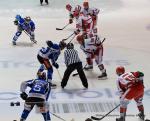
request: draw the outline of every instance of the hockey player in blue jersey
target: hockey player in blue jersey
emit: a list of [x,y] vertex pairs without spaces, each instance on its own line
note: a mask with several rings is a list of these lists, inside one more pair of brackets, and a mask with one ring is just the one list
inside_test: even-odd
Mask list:
[[59,66],[57,62],[56,62],[60,54],[61,50],[62,50],[66,47],[66,43],[62,41],[58,44],[56,44],[51,41],[46,41],[47,45],[46,49],[45,47],[43,47],[41,48],[38,53],[37,58],[41,65],[38,71],[39,72],[43,72],[46,68],[47,72],[47,77],[48,81],[50,84],[50,86],[55,87],[56,87],[56,84],[52,84],[52,79],[53,69],[53,65],[57,70],[59,67]]
[[31,41],[35,43],[36,43],[34,31],[35,31],[35,24],[34,23],[29,16],[28,16],[24,18],[23,19],[20,15],[16,15],[15,19],[14,24],[17,25],[17,31],[14,36],[13,39],[13,43],[12,41],[13,45],[16,45],[16,42],[18,38],[22,33],[23,30],[28,36],[29,36]]
[[[46,104],[47,99],[49,95],[47,94],[50,92],[50,88],[49,84],[46,80],[46,73],[44,72],[40,72],[42,73],[38,73],[37,77],[38,77],[37,79],[25,81],[21,83],[20,89],[21,93],[20,96],[24,101],[25,99],[24,109],[21,116],[20,121],[25,121],[27,118],[29,114],[35,105],[39,108],[41,113],[42,113],[44,120],[45,121],[51,121],[49,110],[47,105]],[[31,88],[28,94],[26,94],[26,90],[28,86],[29,87]]]

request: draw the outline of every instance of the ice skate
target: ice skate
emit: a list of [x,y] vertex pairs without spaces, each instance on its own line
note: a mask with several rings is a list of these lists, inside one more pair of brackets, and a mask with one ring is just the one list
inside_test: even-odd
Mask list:
[[56,89],[57,85],[50,82],[49,81],[50,86],[52,89]]
[[32,42],[36,44],[38,42],[35,40],[31,40]]
[[61,84],[62,89],[64,89],[65,85]]
[[89,70],[93,70],[93,65],[86,65],[84,68],[84,70],[89,71]]
[[143,112],[140,112],[138,115],[139,118],[143,120],[145,119],[145,116]]
[[16,42],[14,41],[11,43],[14,45],[16,45]]
[[38,42],[34,39],[30,39],[31,41],[32,42],[36,44]]
[[121,117],[120,118],[116,118],[116,121],[125,121],[125,118]]
[[40,0],[40,4],[42,7],[43,3],[42,5],[43,2]]
[[82,85],[86,88],[84,89],[88,89],[88,84],[84,85]]
[[103,80],[107,79],[107,73],[105,72],[103,73],[99,76],[98,75],[98,79]]
[[20,119],[20,121],[26,121],[24,119]]
[[49,3],[47,0],[46,2],[47,6]]

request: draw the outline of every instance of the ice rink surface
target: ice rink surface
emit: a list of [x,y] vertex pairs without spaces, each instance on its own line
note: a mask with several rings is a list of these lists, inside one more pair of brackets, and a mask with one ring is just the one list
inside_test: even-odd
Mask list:
[[[149,84],[150,76],[149,77],[150,62],[150,0],[90,0],[89,2],[91,7],[96,7],[100,9],[98,24],[98,32],[101,37],[107,39],[104,43],[104,64],[107,70],[108,76],[108,80],[98,80],[97,77],[100,73],[96,65],[94,66],[94,70],[89,72],[85,72],[87,76],[89,84],[89,89],[85,91],[78,76],[74,77],[71,76],[64,91],[61,89],[60,84],[65,68],[63,57],[63,51],[58,60],[58,64],[60,65],[59,71],[61,75],[60,77],[56,69],[54,69],[53,82],[58,85],[57,89],[52,89],[49,100],[50,107],[50,111],[68,121],[74,118],[75,121],[82,121],[94,114],[105,114],[115,107],[119,102],[117,94],[116,82],[115,81],[117,77],[115,73],[115,69],[118,65],[122,65],[126,67],[126,71],[135,71],[139,70],[144,72],[145,76],[144,82],[145,86],[145,91],[144,102],[146,118],[150,118],[150,82]],[[19,120],[21,114],[23,109],[23,102],[19,97],[19,91],[21,82],[27,80],[35,78],[39,64],[36,58],[37,52],[42,46],[46,46],[45,41],[47,40],[51,40],[57,43],[58,42],[72,33],[75,28],[75,24],[69,25],[64,31],[56,31],[56,27],[63,27],[68,21],[68,14],[65,8],[66,3],[69,3],[74,6],[78,4],[82,5],[82,0],[49,0],[49,5],[40,6],[39,1],[37,0],[9,0],[1,1],[0,2],[0,78],[0,120],[7,121]],[[30,15],[36,24],[36,29],[35,33],[38,44],[32,44],[27,36],[24,32],[18,40],[16,47],[12,46],[12,38],[17,30],[13,23],[16,14],[20,14],[24,16]],[[127,121],[140,121],[136,115],[138,112],[134,101],[128,105]],[[26,121],[43,121],[42,116],[35,111],[32,112]],[[117,109],[110,115],[102,120],[107,121],[115,121],[115,119],[119,113]],[[85,64],[85,57],[75,39],[74,40],[75,47],[79,52],[84,66]],[[10,107],[10,102],[15,102],[17,101],[21,101],[21,106]],[[52,115],[51,114],[52,121],[61,121],[61,120]]]

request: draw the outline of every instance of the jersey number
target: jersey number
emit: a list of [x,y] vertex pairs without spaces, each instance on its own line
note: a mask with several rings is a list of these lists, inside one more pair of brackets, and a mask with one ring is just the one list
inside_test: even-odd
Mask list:
[[41,90],[41,86],[39,85],[35,85],[33,89],[35,91],[39,92]]

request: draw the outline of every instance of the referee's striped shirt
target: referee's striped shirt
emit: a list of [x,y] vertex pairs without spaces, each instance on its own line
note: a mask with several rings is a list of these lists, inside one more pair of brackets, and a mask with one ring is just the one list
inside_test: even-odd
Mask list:
[[79,58],[77,50],[73,49],[68,49],[64,51],[64,58],[66,66],[70,66],[68,65],[76,63],[81,62],[80,58]]

